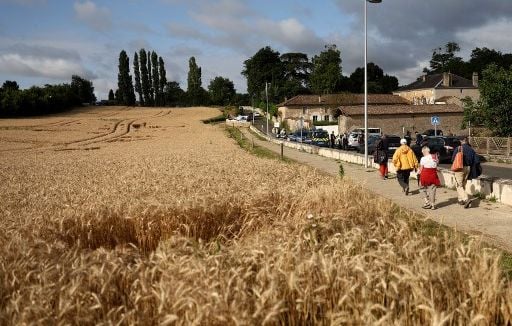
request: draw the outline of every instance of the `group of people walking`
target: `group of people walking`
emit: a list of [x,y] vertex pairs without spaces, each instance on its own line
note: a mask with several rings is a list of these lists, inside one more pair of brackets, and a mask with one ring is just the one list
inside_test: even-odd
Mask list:
[[[400,147],[395,150],[392,159],[392,163],[396,170],[397,179],[403,193],[407,196],[410,194],[409,179],[412,171],[416,171],[418,176],[418,182],[424,195],[424,203],[422,207],[426,209],[436,209],[436,190],[441,184],[438,174],[439,157],[436,153],[432,153],[428,145],[421,148],[422,157],[418,158],[412,149],[409,147],[406,139],[400,139]],[[471,204],[471,200],[465,190],[466,182],[477,177],[481,174],[481,169],[479,159],[476,153],[471,147],[466,137],[461,141],[461,145],[454,149],[452,157],[452,162],[456,161],[458,155],[462,155],[462,160],[459,166],[451,165],[455,175],[455,180],[458,197],[458,203],[465,208],[469,208]],[[376,150],[374,154],[374,161],[380,165],[379,169],[380,177],[384,180],[388,178],[388,143],[387,138],[384,134],[376,146]]]

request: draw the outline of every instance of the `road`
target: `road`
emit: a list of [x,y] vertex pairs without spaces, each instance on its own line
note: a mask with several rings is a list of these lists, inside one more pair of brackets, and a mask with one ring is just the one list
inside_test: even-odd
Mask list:
[[[483,170],[483,175],[491,177],[507,179],[512,179],[512,165],[502,164],[490,162],[485,162],[481,163]],[[451,164],[440,164],[441,167],[448,169],[450,169]]]

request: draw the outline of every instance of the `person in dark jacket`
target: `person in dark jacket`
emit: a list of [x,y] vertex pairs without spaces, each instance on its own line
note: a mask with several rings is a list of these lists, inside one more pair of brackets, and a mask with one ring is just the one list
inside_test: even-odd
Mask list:
[[376,145],[376,148],[374,160],[375,163],[379,164],[379,170],[381,178],[384,180],[388,178],[388,148],[389,150],[388,140],[386,135],[383,135]]
[[471,200],[465,190],[467,180],[471,180],[477,178],[480,174],[478,167],[480,165],[480,161],[478,156],[471,146],[470,146],[467,138],[464,138],[461,142],[461,146],[455,147],[452,157],[452,162],[454,161],[456,156],[458,152],[462,150],[463,156],[463,169],[459,171],[454,171],[455,177],[456,187],[458,195],[458,200],[459,204],[464,206],[464,208],[469,208],[471,204]]

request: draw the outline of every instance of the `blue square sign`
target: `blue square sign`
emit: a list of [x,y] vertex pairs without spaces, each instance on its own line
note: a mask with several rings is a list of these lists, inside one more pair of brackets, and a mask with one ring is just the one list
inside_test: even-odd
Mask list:
[[438,116],[432,116],[431,119],[431,124],[435,126],[440,125],[440,117]]

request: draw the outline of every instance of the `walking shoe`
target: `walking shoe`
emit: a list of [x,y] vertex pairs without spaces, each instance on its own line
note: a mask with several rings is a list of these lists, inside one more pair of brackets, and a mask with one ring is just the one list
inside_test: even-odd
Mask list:
[[470,207],[471,205],[471,201],[469,198],[464,204],[464,208],[466,209]]
[[436,209],[435,205],[433,205],[429,208],[432,210],[435,210]]
[[422,207],[422,208],[427,209],[431,208],[432,207],[430,203],[425,203]]

